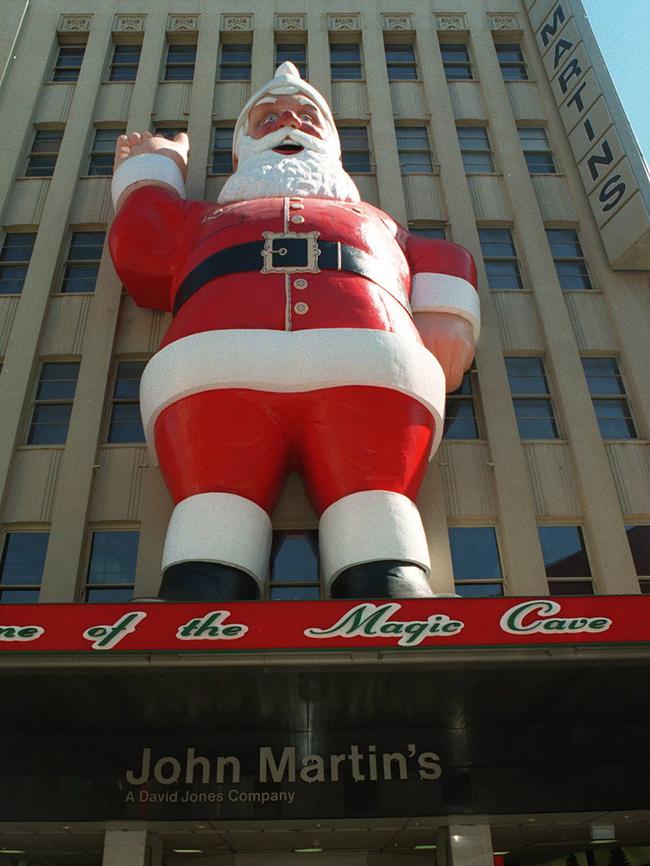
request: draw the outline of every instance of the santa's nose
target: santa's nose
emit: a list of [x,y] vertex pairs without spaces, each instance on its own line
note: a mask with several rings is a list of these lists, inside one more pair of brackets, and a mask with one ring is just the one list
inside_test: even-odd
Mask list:
[[278,128],[285,126],[289,126],[295,128],[300,128],[301,124],[301,120],[294,111],[287,109],[278,116],[275,126]]

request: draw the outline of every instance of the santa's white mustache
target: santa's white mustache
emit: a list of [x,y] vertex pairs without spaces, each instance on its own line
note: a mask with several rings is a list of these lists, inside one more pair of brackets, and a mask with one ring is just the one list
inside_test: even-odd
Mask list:
[[262,139],[254,139],[247,135],[242,136],[245,140],[245,149],[248,155],[262,153],[276,148],[284,143],[292,143],[312,152],[332,155],[333,151],[331,143],[289,126],[286,126],[265,135]]

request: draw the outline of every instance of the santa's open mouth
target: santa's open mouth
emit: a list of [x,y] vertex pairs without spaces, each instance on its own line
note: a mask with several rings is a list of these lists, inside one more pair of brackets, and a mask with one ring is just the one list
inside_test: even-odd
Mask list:
[[304,149],[303,146],[293,143],[289,142],[285,142],[277,147],[273,148],[273,151],[285,155],[291,155],[296,154],[300,152]]

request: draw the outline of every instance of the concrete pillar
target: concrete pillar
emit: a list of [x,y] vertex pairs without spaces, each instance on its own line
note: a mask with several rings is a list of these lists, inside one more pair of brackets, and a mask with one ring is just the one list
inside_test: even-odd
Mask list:
[[469,825],[450,825],[438,838],[437,858],[438,866],[493,866],[491,831],[490,824],[473,824]]
[[105,833],[102,866],[162,866],[162,844],[159,838],[144,830],[107,829]]
[[474,55],[481,80],[490,81],[490,87],[483,90],[492,132],[491,142],[499,165],[508,166],[503,176],[512,211],[516,213],[518,235],[526,252],[527,268],[540,318],[543,323],[548,370],[555,373],[555,390],[563,410],[563,425],[572,447],[592,569],[597,591],[603,593],[639,593],[639,585],[625,533],[623,515],[605,448],[592,407],[591,398],[584,378],[577,341],[544,232],[545,228],[539,208],[518,205],[522,198],[528,203],[535,202],[535,195],[521,147],[505,84],[501,75],[491,34],[485,25],[485,14],[473,9],[470,15]]
[[415,11],[414,17],[421,76],[428,106],[436,120],[430,127],[435,151],[441,163],[441,181],[449,214],[452,235],[450,239],[468,248],[473,254],[477,264],[482,317],[482,334],[476,354],[487,435],[493,467],[495,488],[499,505],[500,545],[505,595],[527,595],[547,592],[547,583],[536,528],[536,512],[527,466],[519,435],[498,335],[499,329],[496,305],[487,285],[476,225],[476,220],[463,165],[456,133],[455,123],[436,33],[431,31],[428,13],[423,9]]

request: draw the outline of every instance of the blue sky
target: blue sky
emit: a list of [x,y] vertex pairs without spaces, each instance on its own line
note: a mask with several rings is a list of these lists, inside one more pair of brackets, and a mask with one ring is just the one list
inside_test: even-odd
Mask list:
[[586,12],[613,81],[646,160],[650,161],[650,0],[582,0]]

